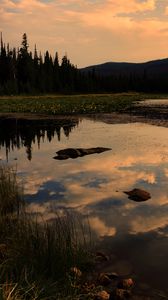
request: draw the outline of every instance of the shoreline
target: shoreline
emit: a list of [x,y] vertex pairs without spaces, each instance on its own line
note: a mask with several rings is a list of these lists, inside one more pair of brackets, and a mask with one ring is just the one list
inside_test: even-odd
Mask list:
[[116,124],[137,123],[135,122],[142,123],[146,123],[152,125],[159,126],[168,127],[168,113],[167,109],[164,115],[160,112],[158,107],[157,114],[152,114],[152,113],[149,107],[145,115],[144,112],[138,109],[140,107],[133,109],[130,113],[126,112],[97,113],[83,114],[62,114],[54,115],[44,114],[22,113],[15,112],[13,113],[1,113],[0,111],[0,122],[3,122],[3,120],[10,120],[12,119],[30,121],[57,121],[61,120],[72,121],[76,121],[84,118],[103,122],[109,124]]

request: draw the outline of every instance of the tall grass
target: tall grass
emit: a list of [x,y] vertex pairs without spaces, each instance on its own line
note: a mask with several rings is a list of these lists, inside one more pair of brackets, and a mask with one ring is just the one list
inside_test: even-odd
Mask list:
[[16,175],[16,170],[13,169],[8,167],[2,166],[0,166],[0,214],[1,216],[16,212],[18,213],[20,212],[20,208],[23,204],[23,200],[21,187],[18,185]]
[[[33,215],[26,213],[26,205],[23,205],[23,202],[15,172],[9,168],[0,167],[0,286],[0,299],[58,299],[58,295],[68,295],[72,289],[70,271],[72,267],[76,267],[84,271],[91,265],[91,257],[89,250],[90,235],[80,217],[74,214],[73,215],[66,212],[60,215],[57,213],[55,218],[48,222],[41,222]],[[62,284],[64,284],[64,288],[62,290]]]

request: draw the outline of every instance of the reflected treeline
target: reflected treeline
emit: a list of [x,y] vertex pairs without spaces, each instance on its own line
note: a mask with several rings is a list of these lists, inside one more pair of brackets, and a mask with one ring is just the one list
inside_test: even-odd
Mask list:
[[19,149],[25,147],[28,159],[31,160],[32,156],[32,145],[37,143],[40,149],[40,143],[46,141],[50,142],[56,137],[58,141],[60,141],[62,132],[67,137],[68,137],[73,128],[79,124],[79,118],[51,119],[31,119],[4,118],[0,118],[0,149],[5,146],[6,152],[6,158],[8,161],[8,155],[10,151],[15,149],[15,148]]

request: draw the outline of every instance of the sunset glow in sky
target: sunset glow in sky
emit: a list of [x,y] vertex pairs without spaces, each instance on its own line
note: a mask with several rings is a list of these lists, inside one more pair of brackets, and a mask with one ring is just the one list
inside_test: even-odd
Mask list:
[[111,61],[120,61],[139,62],[168,57],[168,0],[0,0],[0,29],[3,33],[3,38],[5,42],[9,42],[11,46],[20,46],[23,33],[27,33],[31,51],[33,49],[36,42],[38,51],[43,51],[47,50],[54,55],[55,51],[58,51],[60,59],[66,52],[72,63],[79,67]]

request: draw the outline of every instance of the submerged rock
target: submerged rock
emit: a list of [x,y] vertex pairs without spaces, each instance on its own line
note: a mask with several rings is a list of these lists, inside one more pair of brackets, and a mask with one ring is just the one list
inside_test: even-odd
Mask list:
[[77,279],[78,277],[78,279],[82,276],[82,272],[76,267],[71,267],[70,271],[70,275],[71,275]]
[[97,147],[95,148],[90,148],[86,149],[82,148],[69,148],[57,151],[57,156],[53,157],[55,159],[60,160],[64,160],[70,158],[74,158],[72,159],[79,157],[96,153],[101,153],[105,151],[111,150],[111,148]]
[[105,290],[101,290],[103,291],[99,291],[95,297],[95,300],[109,300],[110,296]]
[[101,261],[109,261],[109,256],[104,253],[100,251],[96,252],[96,260]]
[[131,296],[131,292],[127,290],[123,289],[118,289],[118,288],[114,290],[110,295],[110,296],[109,300],[125,300],[130,298]]
[[133,278],[129,278],[127,279],[121,279],[123,280],[119,281],[118,286],[119,289],[131,289],[133,287],[134,283],[132,279]]
[[4,258],[6,255],[8,248],[7,250],[7,245],[3,243],[1,244],[0,245],[0,259],[4,259]]
[[97,280],[99,284],[103,286],[107,286],[107,285],[111,284],[112,281],[106,273],[100,273],[98,276]]
[[151,198],[151,196],[149,192],[139,189],[136,188],[131,191],[125,191],[123,192],[129,196],[128,198],[134,201],[141,202],[141,201],[145,201]]

